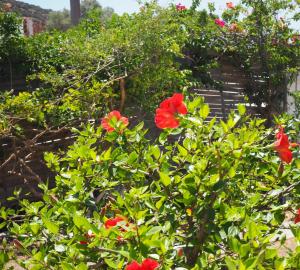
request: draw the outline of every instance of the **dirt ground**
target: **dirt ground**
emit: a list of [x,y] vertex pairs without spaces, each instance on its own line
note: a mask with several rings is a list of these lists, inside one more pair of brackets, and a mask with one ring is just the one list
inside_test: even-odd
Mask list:
[[15,262],[12,261],[10,262],[5,266],[4,270],[12,269],[17,270],[25,270],[25,269],[21,267]]

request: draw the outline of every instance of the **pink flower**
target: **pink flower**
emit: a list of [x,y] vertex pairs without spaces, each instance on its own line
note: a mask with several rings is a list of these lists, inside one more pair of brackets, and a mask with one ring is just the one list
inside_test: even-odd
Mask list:
[[153,259],[147,258],[142,263],[142,264],[137,263],[136,261],[132,261],[128,266],[127,264],[126,270],[154,270],[159,267],[159,263]]
[[227,2],[226,4],[227,8],[232,9],[234,9],[234,4],[231,2]]
[[178,113],[183,115],[187,114],[187,110],[186,106],[183,101],[184,98],[182,94],[176,93],[173,96],[165,100],[161,103],[159,107],[156,111],[155,119],[155,123],[157,127],[162,129],[169,128],[174,128],[178,127],[180,123],[178,118],[177,117]]
[[239,30],[238,25],[236,23],[232,23],[229,27],[229,31],[235,32]]
[[[117,127],[118,128],[120,132],[129,124],[128,118],[121,116],[120,112],[115,110],[111,112],[108,115],[103,118],[101,124],[104,129],[109,133],[115,131]],[[120,121],[121,125],[116,124]]]
[[221,27],[224,27],[225,26],[225,22],[221,19],[217,18],[216,20],[215,18],[215,23]]
[[187,9],[186,6],[185,6],[180,3],[176,5],[176,10],[178,11],[182,11]]

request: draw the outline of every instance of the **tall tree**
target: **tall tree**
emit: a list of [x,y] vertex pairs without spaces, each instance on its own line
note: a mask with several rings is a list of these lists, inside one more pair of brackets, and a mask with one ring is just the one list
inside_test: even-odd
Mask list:
[[56,29],[57,30],[66,31],[71,25],[71,21],[70,14],[69,10],[65,9],[61,10],[63,11],[54,11],[49,13],[47,23],[47,29],[52,30]]
[[82,16],[88,15],[87,14],[88,12],[92,10],[99,10],[100,13],[102,11],[102,7],[97,0],[83,0],[81,3],[81,12]]

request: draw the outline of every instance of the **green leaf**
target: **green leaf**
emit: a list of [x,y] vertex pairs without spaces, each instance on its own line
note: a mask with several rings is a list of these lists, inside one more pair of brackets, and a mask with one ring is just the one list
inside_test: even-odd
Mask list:
[[251,221],[249,221],[248,228],[248,235],[250,239],[253,239],[257,237],[258,235],[258,231],[257,224],[255,222]]
[[246,243],[248,244],[242,244],[239,248],[239,253],[241,257],[249,256],[247,255],[249,254],[251,249],[250,244],[251,243]]
[[152,228],[146,233],[146,236],[150,236],[157,233],[158,231],[159,233],[162,229],[162,227],[160,226],[156,226]]
[[59,230],[59,226],[54,222],[51,221],[46,218],[42,218],[43,223],[48,230],[52,233],[54,234],[58,234]]
[[242,116],[246,113],[246,109],[245,105],[241,104],[238,104],[237,107],[240,115]]
[[129,165],[130,164],[133,164],[138,158],[138,154],[136,152],[132,152],[129,156],[127,161]]
[[177,146],[180,153],[183,157],[186,157],[188,154],[188,152],[185,148],[178,144],[178,146]]
[[104,162],[105,161],[110,159],[111,155],[112,148],[111,147],[106,151],[104,152],[103,157]]
[[160,172],[159,173],[160,177],[160,181],[164,184],[163,185],[167,187],[168,186],[171,184],[171,179],[167,174]]
[[265,257],[267,260],[272,259],[277,256],[278,252],[278,251],[277,249],[273,249],[267,248],[265,251]]
[[73,221],[75,225],[79,228],[84,229],[85,231],[89,231],[87,230],[91,229],[91,225],[87,219],[83,216],[76,214],[75,214],[73,218]]
[[71,264],[64,262],[61,263],[62,270],[74,270],[73,266]]
[[253,258],[248,258],[244,263],[246,267],[246,269],[255,269],[255,267],[257,263],[257,258],[255,257],[251,257]]
[[30,227],[32,232],[34,233],[32,234],[36,234],[34,235],[38,234],[40,228],[40,224],[36,223],[30,223]]
[[219,180],[220,178],[219,174],[214,174],[210,176],[209,180],[209,184],[212,185],[216,184]]
[[114,269],[117,269],[118,267],[118,266],[115,262],[115,261],[111,259],[106,258],[104,259],[106,264],[110,267]]
[[225,262],[228,268],[228,270],[236,270],[237,268],[234,260],[229,257],[226,257],[225,260]]
[[203,104],[200,109],[200,116],[204,119],[206,119],[208,116],[210,112],[210,109],[208,104]]
[[236,175],[236,171],[234,167],[231,167],[228,172],[228,176],[231,178],[232,178]]
[[122,250],[118,252],[124,257],[128,259],[130,259],[130,253],[126,251]]
[[84,263],[80,263],[76,268],[76,270],[88,270],[88,266]]
[[166,198],[167,197],[162,197],[158,202],[157,201],[155,205],[157,209],[160,209],[164,202],[165,202]]
[[9,258],[7,254],[5,252],[1,251],[0,252],[0,266],[4,266],[9,260]]
[[152,147],[152,153],[155,158],[155,159],[159,159],[160,157],[160,150],[158,146],[156,145]]
[[6,222],[2,222],[1,224],[0,222],[0,231],[2,229],[7,225]]
[[159,143],[163,145],[164,145],[164,144],[167,140],[168,134],[166,132],[162,132],[159,137]]

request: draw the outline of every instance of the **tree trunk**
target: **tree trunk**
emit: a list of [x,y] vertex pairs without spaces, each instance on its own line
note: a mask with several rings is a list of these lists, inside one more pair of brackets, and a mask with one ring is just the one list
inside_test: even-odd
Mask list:
[[10,75],[10,90],[13,89],[13,76],[12,63],[9,57],[8,58],[9,67]]
[[70,0],[70,5],[71,21],[73,26],[77,25],[79,23],[80,17],[80,0]]

